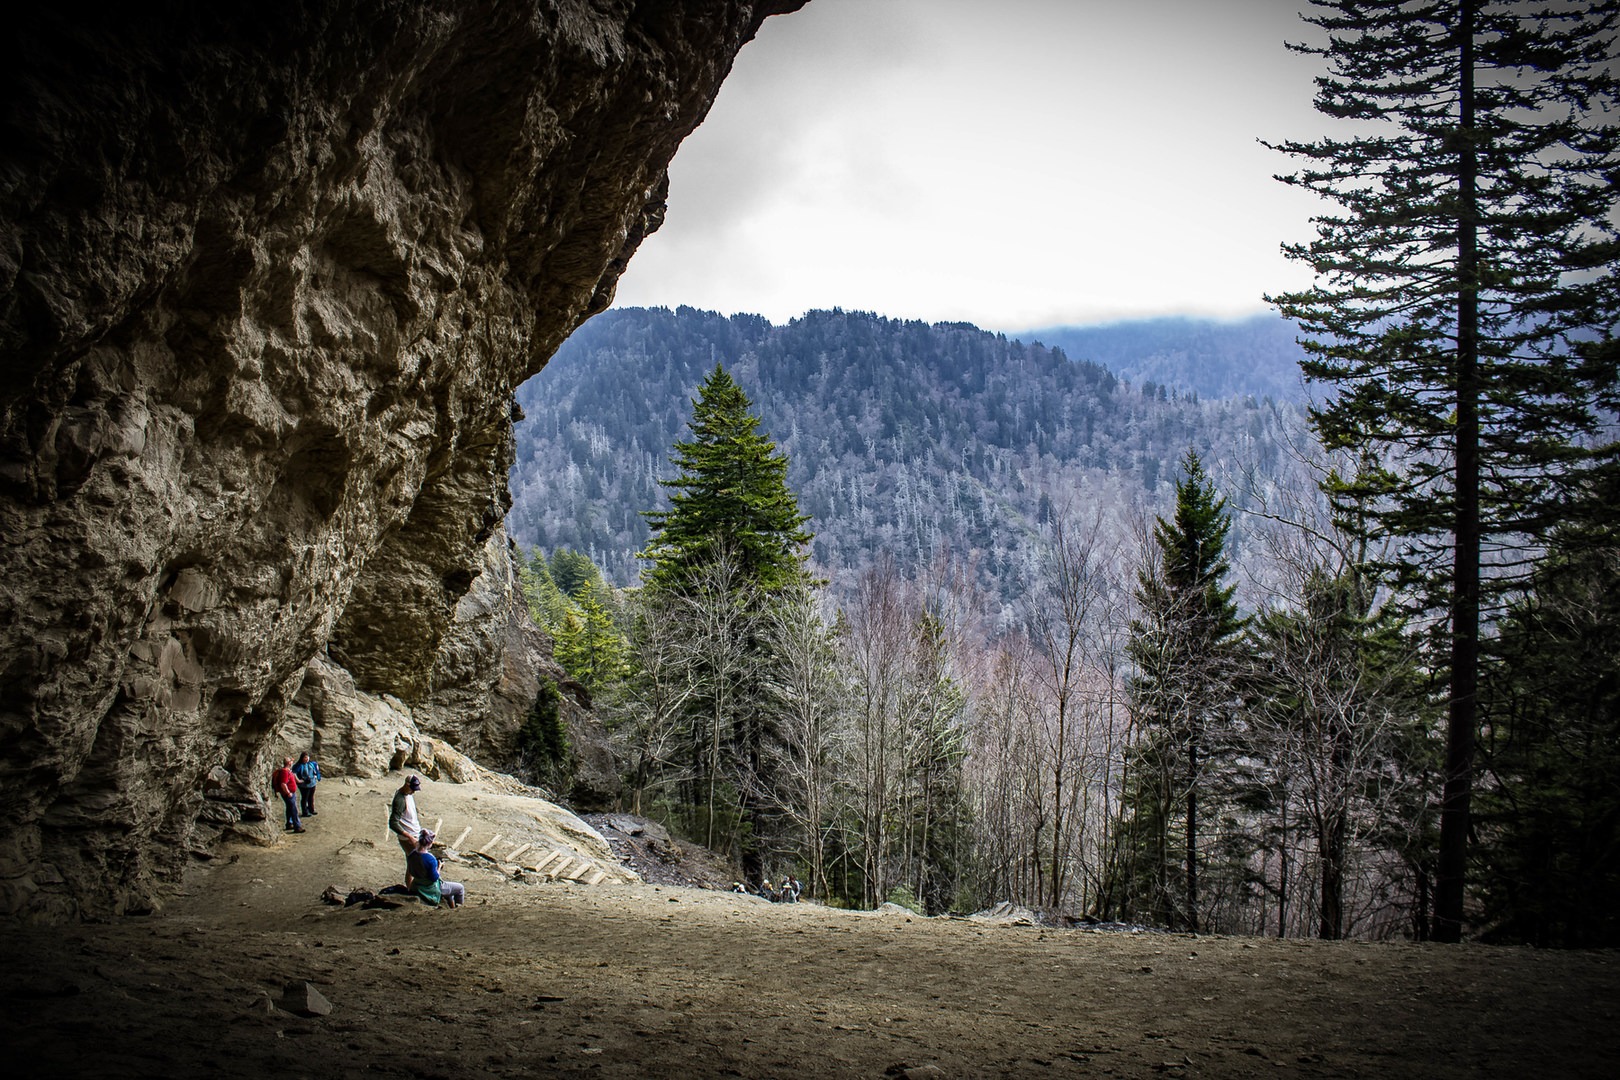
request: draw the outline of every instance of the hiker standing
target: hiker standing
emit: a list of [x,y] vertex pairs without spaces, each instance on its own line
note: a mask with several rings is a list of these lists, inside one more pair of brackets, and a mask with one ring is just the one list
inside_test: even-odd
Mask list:
[[319,765],[313,760],[308,752],[302,752],[296,764],[291,767],[296,780],[300,799],[300,811],[303,816],[314,816],[316,812],[313,801],[316,785],[321,777]]
[[393,795],[388,826],[394,834],[407,858],[417,851],[422,827],[418,818],[414,795],[421,787],[420,777],[412,773]]
[[273,776],[273,789],[284,801],[286,818],[285,831],[302,833],[306,831],[300,820],[297,802],[298,786],[296,778],[292,770],[293,759],[288,756]]

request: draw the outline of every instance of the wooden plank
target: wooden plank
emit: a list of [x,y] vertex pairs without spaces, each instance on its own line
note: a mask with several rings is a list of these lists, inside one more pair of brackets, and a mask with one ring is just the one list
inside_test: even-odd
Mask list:
[[566,857],[550,872],[554,878],[565,878],[570,876],[570,868],[575,861],[573,858]]
[[459,850],[461,845],[471,832],[473,827],[468,825],[450,846],[453,849]]
[[598,868],[584,880],[584,884],[594,886],[603,880],[607,874],[606,870]]
[[553,850],[538,862],[527,868],[535,872],[542,872],[546,866],[563,855],[560,851]]
[[506,861],[511,862],[515,862],[521,853],[533,846],[531,843],[525,843],[516,847],[507,854]]

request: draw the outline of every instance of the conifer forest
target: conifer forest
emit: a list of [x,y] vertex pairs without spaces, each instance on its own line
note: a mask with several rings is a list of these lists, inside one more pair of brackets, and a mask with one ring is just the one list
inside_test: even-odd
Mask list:
[[[1078,332],[1014,336],[842,310],[812,311],[783,325],[689,309],[613,309],[588,322],[523,389],[509,528],[522,550],[527,596],[563,667],[613,736],[631,808],[738,860],[751,880],[795,874],[819,900],[869,908],[888,901],[935,914],[1009,901],[1062,916],[1191,930],[1295,937],[1481,940],[1570,947],[1620,945],[1620,396],[1615,4],[1548,10],[1470,0],[1459,4],[1318,2],[1306,19],[1325,33],[1316,105],[1333,137],[1276,144],[1293,171],[1278,179],[1323,196],[1316,239],[1288,250],[1315,272],[1314,288],[1269,297],[1298,344],[1296,384],[1249,356],[1213,373],[1225,352],[1157,325],[1134,359]],[[535,737],[532,768],[566,770],[567,745]],[[1197,381],[1171,361],[1177,349],[1204,357]]]

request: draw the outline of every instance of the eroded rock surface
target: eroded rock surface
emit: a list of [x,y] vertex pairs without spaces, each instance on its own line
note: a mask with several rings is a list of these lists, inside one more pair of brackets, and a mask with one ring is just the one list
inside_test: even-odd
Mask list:
[[[708,107],[736,52],[767,15],[801,6],[802,0],[363,0],[354,4],[214,5],[35,6],[8,25],[0,77],[0,538],[0,774],[11,818],[0,837],[0,912],[43,918],[139,910],[230,806],[263,804],[270,758],[287,749],[319,683],[407,710],[419,733],[497,755],[523,708],[521,680],[503,679],[505,609],[474,584],[500,576],[513,391],[581,320],[606,306],[627,257],[661,218],[668,160]],[[345,733],[322,728],[319,741],[340,745]]]

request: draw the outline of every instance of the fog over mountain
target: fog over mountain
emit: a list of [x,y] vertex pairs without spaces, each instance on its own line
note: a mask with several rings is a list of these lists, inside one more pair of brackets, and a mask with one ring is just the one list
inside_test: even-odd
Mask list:
[[1134,384],[1156,383],[1208,397],[1250,395],[1302,402],[1307,394],[1298,365],[1305,353],[1296,341],[1299,331],[1293,323],[1270,313],[1236,321],[1168,317],[1097,325],[1048,327],[1019,334],[1021,338],[1061,348],[1072,357],[1093,361]]

